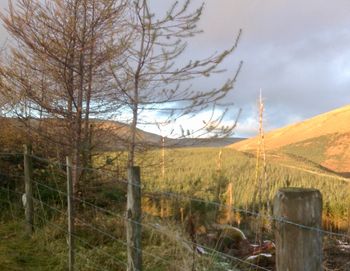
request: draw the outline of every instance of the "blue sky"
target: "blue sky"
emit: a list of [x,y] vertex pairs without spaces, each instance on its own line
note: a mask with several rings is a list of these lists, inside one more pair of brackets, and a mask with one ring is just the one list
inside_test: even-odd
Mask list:
[[[243,34],[236,52],[224,63],[227,73],[213,78],[204,84],[215,87],[219,82],[235,72],[239,61],[244,60],[244,65],[234,90],[227,96],[226,100],[235,104],[228,115],[228,119],[233,119],[239,107],[243,110],[235,136],[253,136],[257,130],[257,109],[256,105],[260,88],[262,88],[266,106],[265,127],[269,130],[302,120],[350,103],[350,0],[310,0],[306,1],[298,0],[205,0],[205,9],[200,26],[205,32],[192,39],[186,53],[186,57],[190,58],[203,57],[215,51],[229,47],[241,27]],[[172,2],[169,0],[151,0],[157,12],[162,10]],[[207,114],[203,113],[198,119],[187,122],[184,126],[193,127]],[[0,0],[0,7],[3,12],[7,0]],[[1,30],[1,41],[6,38],[5,32]],[[193,7],[197,6],[202,1],[194,0]]]

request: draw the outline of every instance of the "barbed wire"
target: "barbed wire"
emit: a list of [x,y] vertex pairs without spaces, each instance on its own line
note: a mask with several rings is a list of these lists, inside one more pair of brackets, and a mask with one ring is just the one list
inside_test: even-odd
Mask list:
[[[83,167],[79,166],[71,166],[73,167],[80,170],[84,170],[96,172],[113,173],[115,174],[116,172],[116,170],[112,170],[100,168]],[[56,161],[54,161],[44,158],[31,154],[29,156],[37,160],[48,163],[53,164],[55,164],[62,167],[67,167],[69,166],[65,163],[60,162]],[[126,173],[126,170],[125,171]]]
[[[249,265],[252,267],[258,268],[261,270],[265,270],[270,271],[270,270],[239,258],[229,255],[208,247],[199,244],[195,244],[195,243],[182,238],[175,237],[173,238],[180,242],[185,243],[189,245],[194,245],[199,246],[206,250],[225,258],[226,259],[230,259],[231,261],[235,261]],[[75,199],[81,202],[97,209],[104,212],[115,216],[121,219],[141,226],[146,227],[168,236],[166,231],[160,229],[157,225],[142,223],[134,220],[128,219],[124,216],[121,215],[114,212],[77,198],[73,197]],[[74,218],[81,222],[88,227],[122,244],[122,245],[129,246],[126,242],[121,241],[111,234],[92,225],[88,223],[80,218]],[[167,263],[172,264],[170,261],[163,258],[159,256],[143,251],[141,252],[145,254]],[[60,210],[45,203],[42,203],[46,206],[62,214],[66,215],[66,213]],[[181,267],[182,270],[186,270],[185,267]],[[134,247],[133,247],[135,249],[139,249]],[[67,193],[61,192],[65,194]]]
[[[277,217],[265,214],[236,207],[231,205],[231,206],[217,202],[209,201],[191,197],[186,195],[169,192],[158,192],[158,194],[178,198],[189,201],[212,205],[214,206],[232,210],[233,211],[253,216],[258,217],[266,218],[272,221],[279,223],[283,223],[287,224],[304,229],[318,232],[324,234],[331,235],[347,239],[350,238],[347,234],[337,233],[330,231],[325,230],[318,228],[312,227],[298,223],[288,220],[283,217]],[[32,181],[35,183],[53,191],[55,191],[62,194],[67,195],[66,193],[48,186],[36,181]],[[102,208],[91,203],[83,200],[79,198],[75,198],[76,200],[81,201],[86,204],[90,205],[96,208]],[[104,209],[104,211],[111,211]],[[125,181],[129,184],[130,182]]]
[[[195,245],[220,256],[226,259],[230,259],[231,261],[235,261],[246,264],[261,270],[271,271],[270,270],[239,258],[226,254],[216,250],[187,240],[182,238],[174,237],[178,242],[182,242],[191,245]],[[79,221],[88,227],[110,238],[115,241],[120,243],[125,246],[130,246],[125,242],[120,240],[111,234],[92,225],[92,224],[88,223],[80,218],[76,217],[75,219]],[[159,229],[157,225],[142,223],[132,220],[128,219],[108,210],[102,208],[98,208],[113,214],[120,218],[124,218],[122,219],[151,229],[168,236],[166,231]],[[152,254],[145,251],[142,251],[143,254],[148,255],[152,257],[167,263],[173,266],[173,263],[157,255]],[[61,213],[62,214],[66,214],[66,213],[58,209],[48,205],[44,204],[46,206],[52,209]],[[182,268],[180,270],[186,270],[185,267],[177,266]],[[134,249],[139,250],[138,248],[133,247]],[[97,205],[93,207],[98,207]]]
[[[232,205],[223,204],[219,202],[211,201],[171,192],[162,191],[153,194],[149,193],[153,197],[161,197],[165,196],[178,199],[207,204],[241,213],[242,213],[256,217],[266,218],[277,223],[286,224],[291,225],[306,230],[315,231],[321,234],[328,235],[341,238],[350,239],[350,236],[342,233],[338,233],[321,229],[322,228],[312,227],[294,222],[289,220],[284,217],[278,217],[268,214],[264,214],[246,209],[236,207]],[[132,220],[127,218],[126,217],[115,212],[99,206],[78,197],[72,196],[72,199],[76,200],[97,210],[117,217],[125,221],[138,224],[145,227],[149,227],[158,232],[163,234],[167,233],[156,225]],[[261,270],[270,270],[246,261],[205,246],[192,242],[183,238],[175,237],[178,241],[189,244],[199,246],[206,250],[210,251],[211,253],[219,255],[224,258],[250,265],[251,267],[258,268]],[[129,247],[127,243],[119,239],[110,233],[103,230],[79,218],[75,218],[83,223],[95,231],[106,236],[115,241]],[[33,183],[67,196],[67,193],[37,181],[33,181]],[[64,215],[67,213],[40,200],[33,197],[33,200],[42,204],[49,208],[59,212]],[[79,167],[79,169],[92,170],[90,171],[101,172],[115,173],[117,172],[112,170],[89,168]],[[53,162],[47,159],[31,155],[33,158],[66,167],[68,165],[58,162]],[[172,264],[170,261],[159,256],[145,251],[141,251],[145,254],[153,257],[165,262]],[[139,187],[144,190],[144,186],[135,184],[126,180],[115,180],[116,183],[122,183]],[[7,192],[13,192],[20,195],[24,194],[10,189],[9,188],[5,189],[0,186],[0,189]],[[52,223],[45,217],[44,221],[49,224]],[[17,177],[24,177],[22,174]],[[41,192],[38,190],[39,196]],[[128,266],[124,263],[125,266]]]
[[[130,246],[125,242],[121,241],[111,234],[104,231],[90,224],[78,217],[75,217],[75,219],[81,222],[85,225],[98,232],[107,236],[115,241],[116,241],[125,246]],[[128,221],[134,223],[145,226],[150,226],[142,223],[139,223],[130,219],[126,219],[125,217],[120,215],[116,213],[103,208],[97,206],[83,200],[77,199],[79,198],[75,198],[73,199],[79,200],[83,203],[104,211],[114,215],[115,216],[124,220],[124,221]],[[172,264],[171,262],[159,256],[143,251],[141,252],[145,254],[167,263]],[[60,213],[64,215],[68,214],[67,213],[49,205],[43,202],[42,203],[42,204],[51,209]],[[37,199],[36,199],[33,200],[39,202],[41,201]],[[140,249],[133,247],[133,249],[140,250]],[[182,266],[182,270],[185,270],[184,266],[183,268]]]
[[[85,225],[98,232],[107,236],[113,240],[116,241],[125,246],[130,246],[125,242],[121,241],[111,234],[104,231],[94,226],[78,217],[75,217],[75,219],[81,222]],[[124,217],[116,213],[103,208],[97,206],[85,201],[75,197],[72,197],[73,199],[78,200],[83,203],[104,211],[114,215],[126,221],[133,222],[131,223],[135,223],[137,222],[130,219],[127,219]],[[66,212],[62,211],[57,208],[43,202],[35,198],[33,198],[33,200],[42,204],[49,208],[62,214],[64,215],[68,214]],[[172,264],[171,262],[159,256],[143,251],[141,252],[145,254],[167,263]],[[146,226],[145,224],[141,223],[136,223],[141,225]],[[140,249],[133,247],[133,249],[140,250]],[[183,268],[182,266],[182,270],[185,270],[184,266]],[[61,192],[65,195],[67,193]]]
[[[68,235],[68,231],[65,228],[61,227],[56,224],[52,223],[42,216],[36,214],[36,217],[38,217],[43,221],[51,226],[52,226]],[[98,250],[97,253],[99,253],[103,254],[119,264],[120,265],[121,264],[126,267],[128,267],[126,263],[117,258],[113,255],[102,250]],[[96,249],[96,247],[92,245],[88,242],[76,235],[73,235],[75,239],[82,243],[82,244],[86,245],[92,249]],[[81,258],[87,260],[91,260],[85,256],[87,255],[82,255],[82,253],[82,252],[76,250],[75,253],[77,255],[81,254],[82,256]],[[99,267],[98,267],[94,266],[93,268],[96,270],[101,271],[109,271],[106,269],[101,269],[100,265]],[[16,216],[16,219],[23,222],[27,221],[23,218]],[[1,202],[5,202],[6,201],[0,200]],[[10,203],[7,200],[6,203]],[[32,226],[35,227],[35,225]],[[96,264],[95,262],[94,265]]]
[[[183,195],[174,193],[167,192],[163,192],[160,194],[180,198],[195,202],[214,205],[214,206],[232,210],[236,212],[243,213],[257,217],[266,218],[270,220],[270,221],[274,221],[279,223],[283,223],[298,227],[304,229],[318,232],[324,234],[331,235],[347,239],[350,238],[347,234],[337,233],[329,231],[324,230],[319,228],[312,227],[294,222],[286,219],[282,217],[278,217],[264,214],[235,207],[231,205],[226,205],[221,203],[203,200]],[[111,211],[95,205],[91,203],[76,197],[72,197],[75,199],[83,203],[99,209],[105,212],[111,212]],[[40,183],[36,182],[36,183],[54,191],[66,195],[68,194],[66,193]],[[124,217],[118,215],[122,218]]]
[[6,153],[0,152],[0,157],[15,156],[23,156],[23,153]]
[[[73,234],[71,235],[75,238],[74,239],[88,246],[92,249],[95,249],[96,247],[92,245],[88,242],[78,236],[78,235],[70,233],[64,228],[56,224],[51,222],[45,218],[39,215],[35,215],[40,218],[50,225],[68,235],[69,234]],[[127,267],[127,264],[114,256],[112,254],[108,253],[103,250],[101,250],[97,251],[113,259],[120,264],[121,264],[126,267]]]
[[3,176],[11,177],[16,178],[24,178],[25,176],[24,175],[12,174],[11,174],[0,172],[0,177]]
[[[232,210],[238,212],[243,213],[257,217],[265,217],[270,220],[275,221],[281,223],[286,223],[295,226],[310,230],[314,230],[324,234],[332,235],[345,238],[350,238],[347,235],[324,230],[317,228],[311,227],[293,222],[286,219],[282,217],[276,217],[269,215],[264,215],[260,213],[240,208],[235,207],[231,205],[231,206],[216,202],[203,200],[201,199],[195,198],[180,194],[168,192],[161,192],[158,194],[174,197],[183,199],[195,202],[214,205],[214,206]],[[93,207],[98,208],[106,212],[111,212],[111,211],[92,204],[92,203],[83,200],[79,198],[73,198]],[[56,189],[38,182],[34,182],[37,184],[62,194],[66,195],[68,194]]]
[[[102,211],[111,215],[113,215],[125,221],[126,221],[146,227],[153,229],[160,233],[166,234],[167,233],[163,231],[157,227],[157,225],[141,223],[140,222],[128,219],[123,216],[112,211],[93,204],[82,199],[73,197],[75,199],[100,211]],[[225,257],[239,262],[251,265],[254,267],[258,267],[259,266],[254,266],[254,264],[245,261],[239,258],[228,255],[225,254],[219,251],[200,245],[201,246],[206,249],[212,251],[210,252],[216,253],[222,256],[226,255]],[[302,225],[304,229],[315,230],[317,230],[322,233],[330,233],[339,237],[349,237],[343,234],[337,234],[332,232],[328,232],[320,229],[309,227]],[[279,222],[285,223],[287,222],[295,226],[300,226],[300,224],[294,223],[284,219],[283,219]],[[178,239],[178,241],[185,242],[189,243],[189,241],[184,239]],[[52,189],[58,191],[56,192],[61,192],[55,189],[54,189]],[[258,216],[260,214],[254,213]],[[66,195],[66,193],[62,192],[62,193]],[[277,220],[275,217],[273,218]],[[241,210],[244,211],[246,210]],[[193,244],[195,243],[190,243]]]
[[312,227],[305,225],[293,222],[284,218],[285,217],[278,217],[265,214],[236,207],[232,205],[228,205],[217,202],[209,201],[204,200],[180,194],[168,192],[162,192],[159,194],[178,198],[200,203],[213,205],[217,207],[221,207],[227,209],[229,209],[236,212],[243,213],[253,216],[258,217],[267,218],[271,221],[275,221],[275,222],[288,224],[305,229],[319,232],[324,234],[336,236],[346,238],[350,238],[348,235],[329,231],[323,230],[319,228]]
[[6,192],[11,192],[17,194],[21,196],[23,195],[23,193],[7,188],[3,188],[5,187],[0,186],[0,189]]

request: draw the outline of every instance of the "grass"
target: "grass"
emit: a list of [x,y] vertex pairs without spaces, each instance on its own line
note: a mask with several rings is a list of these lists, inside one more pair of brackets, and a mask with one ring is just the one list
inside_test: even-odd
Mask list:
[[[65,219],[60,216],[51,219],[44,224],[36,221],[36,230],[32,237],[28,237],[24,232],[24,223],[19,219],[8,219],[0,224],[0,236],[2,240],[0,244],[0,270],[17,271],[52,271],[67,270],[67,261],[68,255],[66,239],[66,234],[58,228],[66,228]],[[106,214],[94,214],[89,210],[81,209],[79,217],[84,217],[85,223],[77,222],[76,227],[76,262],[75,266],[77,270],[91,271],[96,270],[108,270],[119,271],[126,270],[126,252],[123,222]],[[143,266],[145,271],[191,271],[193,258],[190,245],[186,245],[187,240],[186,232],[174,222],[168,222],[145,218],[143,223],[161,223],[162,234],[155,230],[144,227],[143,232]],[[227,270],[224,261],[217,259],[215,254],[201,257],[196,256],[195,265],[201,270],[214,270],[205,268],[210,266],[219,271]],[[121,241],[116,241],[88,227],[86,223],[114,236]]]
[[13,220],[0,224],[0,236],[1,240],[0,251],[0,270],[17,271],[33,271],[56,270],[52,267],[58,266],[60,259],[47,248],[49,247],[36,237],[31,238],[27,236],[24,231],[24,224],[17,220]]
[[329,144],[333,139],[334,135],[326,135],[314,138],[303,141],[285,146],[281,148],[281,151],[288,154],[291,154],[297,157],[303,158],[307,160],[311,161],[317,164],[320,164],[325,161],[326,157],[326,151]]

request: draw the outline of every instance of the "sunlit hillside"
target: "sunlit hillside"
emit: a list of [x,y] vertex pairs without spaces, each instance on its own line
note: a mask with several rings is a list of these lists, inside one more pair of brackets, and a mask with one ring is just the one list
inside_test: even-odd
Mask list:
[[[265,145],[267,150],[275,150],[279,149],[284,153],[304,158],[336,172],[344,174],[350,171],[350,127],[349,123],[350,119],[350,105],[317,116],[302,122],[298,123],[279,129],[267,133],[265,139]],[[229,146],[241,151],[256,150],[258,143],[258,138],[252,138]]]

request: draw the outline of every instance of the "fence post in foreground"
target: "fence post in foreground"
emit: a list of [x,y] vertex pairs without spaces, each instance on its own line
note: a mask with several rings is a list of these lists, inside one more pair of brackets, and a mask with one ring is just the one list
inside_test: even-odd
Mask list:
[[31,156],[32,151],[31,146],[25,145],[24,146],[24,171],[25,191],[25,195],[22,196],[22,199],[25,210],[26,230],[27,234],[31,235],[33,233],[34,229],[34,213],[33,198],[32,177],[32,160],[30,154]]
[[127,271],[142,271],[142,262],[141,239],[141,190],[140,171],[140,167],[129,167],[128,170],[128,177],[127,200],[126,222],[127,244],[128,264]]
[[68,260],[69,271],[73,271],[74,269],[75,256],[74,253],[74,215],[73,192],[72,171],[72,162],[70,157],[66,157],[66,163],[67,185],[67,213],[68,219],[67,217],[68,223],[68,243],[69,249]]
[[[314,189],[290,188],[283,188],[278,191],[274,200],[274,217],[282,220],[277,220],[275,224],[276,254],[276,265],[277,271],[302,271],[306,270],[311,271],[322,271],[322,234],[318,231],[312,228],[321,229],[322,221],[322,195],[318,190]],[[302,227],[294,224],[304,225],[306,227]]]

